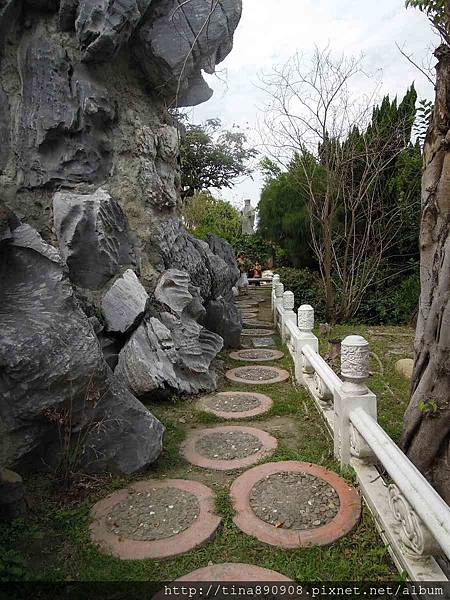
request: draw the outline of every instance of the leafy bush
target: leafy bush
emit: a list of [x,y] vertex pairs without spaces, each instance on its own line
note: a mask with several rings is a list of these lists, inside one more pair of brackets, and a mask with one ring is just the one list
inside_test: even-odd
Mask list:
[[[409,324],[413,318],[419,302],[420,290],[420,280],[417,265],[412,265],[412,273],[391,278],[384,272],[380,273],[381,284],[376,284],[366,292],[363,302],[353,320],[358,323],[394,325]],[[286,290],[292,291],[295,296],[296,310],[300,304],[309,304],[314,307],[317,322],[325,320],[325,302],[323,286],[318,274],[306,269],[280,268],[275,270],[280,276]]]

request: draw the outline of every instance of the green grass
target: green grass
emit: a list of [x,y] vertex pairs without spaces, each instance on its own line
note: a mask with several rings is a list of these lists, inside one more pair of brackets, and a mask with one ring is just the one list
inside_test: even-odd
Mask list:
[[[169,581],[211,562],[245,562],[276,570],[294,579],[306,581],[331,580],[382,580],[399,578],[368,511],[364,509],[361,521],[354,531],[329,547],[316,547],[287,551],[263,544],[239,531],[233,523],[233,509],[227,491],[238,473],[213,473],[187,464],[179,452],[180,445],[190,428],[223,422],[214,416],[195,410],[196,398],[177,399],[173,402],[153,403],[147,406],[167,426],[163,454],[154,466],[146,473],[127,478],[104,478],[98,482],[86,480],[86,488],[73,495],[57,493],[47,478],[33,477],[26,482],[33,501],[31,518],[25,523],[20,522],[4,527],[0,535],[0,573],[5,579],[104,581]],[[215,491],[217,512],[222,516],[222,522],[213,539],[205,545],[183,556],[161,561],[122,561],[100,553],[89,541],[89,511],[95,502],[132,481],[150,477],[178,477],[198,480],[208,484]],[[316,463],[338,472],[339,468],[333,456],[331,439],[312,401],[305,391],[287,382],[282,384],[258,386],[256,391],[272,396],[273,404],[271,411],[250,422],[269,428],[281,422],[280,430],[275,432],[279,445],[271,461],[298,460]],[[343,337],[348,333],[360,333],[369,339],[372,348],[382,360],[383,374],[376,372],[376,358],[372,367],[373,373],[369,385],[378,394],[380,419],[384,428],[396,439],[400,431],[402,415],[406,404],[408,384],[395,374],[393,366],[397,358],[386,354],[386,339],[371,338],[366,328],[341,326],[335,328],[329,337]],[[293,372],[293,365],[285,348],[285,357],[274,363]],[[249,386],[226,383],[220,389],[249,391]],[[228,368],[243,365],[222,355]],[[349,482],[353,481],[353,472],[349,468],[342,474]],[[390,387],[394,395],[385,390]]]

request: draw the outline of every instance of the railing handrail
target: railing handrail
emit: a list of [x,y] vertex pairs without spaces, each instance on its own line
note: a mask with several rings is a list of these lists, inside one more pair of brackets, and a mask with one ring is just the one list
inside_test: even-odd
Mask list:
[[324,382],[327,388],[333,393],[335,388],[341,386],[342,382],[340,378],[326,362],[321,355],[308,345],[304,345],[301,350],[314,370]]
[[349,416],[352,423],[387,471],[397,486],[430,531],[446,554],[450,559],[450,508],[415,466],[393,441],[383,429],[363,408],[359,407],[351,411]]

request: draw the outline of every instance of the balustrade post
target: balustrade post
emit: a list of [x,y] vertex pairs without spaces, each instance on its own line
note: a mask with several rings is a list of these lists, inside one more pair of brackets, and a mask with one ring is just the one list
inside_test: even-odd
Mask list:
[[273,318],[276,329],[278,327],[279,319],[279,312],[283,312],[283,302],[284,286],[281,282],[275,283],[275,294],[273,310]]
[[296,380],[300,383],[305,383],[305,378],[313,375],[313,370],[308,361],[302,352],[302,348],[307,345],[311,347],[316,352],[318,352],[318,338],[313,334],[314,322],[314,310],[312,306],[308,305],[301,305],[298,310],[298,319],[297,323],[299,331],[295,359],[294,358]]
[[271,296],[271,306],[272,314],[274,313],[275,293],[275,287],[277,283],[280,283],[280,275],[276,274],[273,277],[272,281]]
[[339,458],[342,467],[349,464],[352,455],[359,458],[368,458],[372,457],[372,452],[358,432],[351,423],[349,416],[352,410],[361,406],[373,419],[377,420],[377,405],[376,396],[367,388],[366,381],[369,376],[369,344],[362,336],[353,335],[345,338],[341,346],[341,377],[343,381],[341,388],[334,389],[334,451],[335,457]]
[[297,325],[297,316],[294,310],[295,304],[295,300],[294,293],[290,291],[285,291],[283,295],[283,308],[284,310],[282,314],[281,325],[281,334],[283,343],[285,343],[287,338],[288,331],[286,326],[288,322],[292,322]]

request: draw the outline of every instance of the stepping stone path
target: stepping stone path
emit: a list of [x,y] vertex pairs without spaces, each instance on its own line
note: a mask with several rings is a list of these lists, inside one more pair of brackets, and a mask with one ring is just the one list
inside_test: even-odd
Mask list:
[[253,427],[233,426],[223,426],[191,432],[183,444],[181,450],[184,457],[192,464],[205,468],[225,471],[243,468],[255,464],[272,453],[277,447],[277,440],[265,431]]
[[138,482],[125,489],[116,492],[95,504],[91,512],[92,522],[90,528],[92,541],[100,546],[104,552],[122,559],[148,559],[163,558],[185,553],[209,539],[217,528],[221,520],[215,513],[213,491],[201,483],[184,480],[148,480]]
[[283,581],[287,582],[291,580],[283,575],[271,570],[252,565],[240,563],[223,563],[225,564],[212,565],[198,569],[174,581],[177,582],[187,581],[190,582],[232,582],[237,581],[254,582],[270,582]]
[[268,349],[245,349],[234,352],[231,352],[229,355],[231,359],[246,362],[264,362],[276,360],[280,359],[284,357],[284,353],[280,351],[276,350]]
[[[330,544],[351,531],[360,518],[361,502],[357,492],[336,474],[317,465],[294,461],[275,462],[254,466],[258,462],[269,457],[277,447],[277,440],[267,432],[254,427],[228,425],[192,430],[181,447],[181,453],[188,462],[204,469],[223,471],[253,467],[236,478],[229,491],[235,510],[234,523],[244,533],[270,545],[290,549],[313,545]],[[110,495],[96,504],[91,511],[91,539],[106,553],[122,559],[160,559],[185,553],[205,542],[213,535],[221,520],[215,512],[214,491],[199,482],[181,479],[141,480]],[[230,353],[232,359],[251,363],[278,360],[284,356],[275,346],[273,324],[262,320],[271,316],[267,307],[268,297],[250,290],[249,295],[236,302],[244,315],[241,350]],[[272,406],[272,398],[252,391],[235,391],[221,392],[199,399],[196,408],[226,420],[254,417],[270,410]],[[252,565],[237,563],[225,563],[205,567],[184,575],[175,581],[205,582],[224,581],[291,581],[284,575]],[[289,380],[289,372],[273,366],[250,364],[226,371],[227,380],[252,386],[277,384]],[[266,302],[266,309],[259,310],[260,302]]]
[[286,381],[289,377],[288,371],[276,367],[268,366],[246,366],[229,370],[225,373],[225,377],[230,380],[237,383],[252,385],[265,385],[279,383]]
[[359,521],[361,510],[361,501],[357,492],[336,474],[317,465],[294,461],[269,463],[249,469],[235,480],[230,491],[236,514],[234,522],[241,530],[263,542],[287,549],[299,548],[305,546],[330,544],[351,531]]
[[244,419],[260,415],[270,410],[272,406],[272,402],[271,398],[265,395],[254,392],[221,392],[217,394],[200,399],[197,405],[199,409],[213,414],[224,419]]
[[275,330],[265,329],[259,329],[255,328],[253,329],[243,329],[241,335],[244,336],[250,336],[265,337],[270,336],[275,334]]
[[253,338],[252,343],[253,347],[258,348],[262,348],[271,347],[275,346],[275,342],[274,338],[270,337],[264,337],[262,338]]

